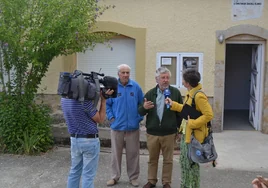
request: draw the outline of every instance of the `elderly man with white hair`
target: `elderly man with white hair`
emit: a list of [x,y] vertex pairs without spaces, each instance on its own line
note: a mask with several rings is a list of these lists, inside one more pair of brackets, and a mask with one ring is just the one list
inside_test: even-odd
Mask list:
[[138,109],[139,105],[143,103],[143,93],[138,83],[130,79],[130,73],[131,69],[127,64],[122,64],[118,66],[118,74],[119,78],[118,87],[117,98],[111,98],[107,100],[106,105],[106,112],[108,120],[110,120],[111,124],[111,138],[112,162],[111,160],[112,174],[111,179],[107,182],[107,186],[112,186],[116,184],[119,180],[121,175],[121,165],[123,148],[125,143],[126,158],[127,168],[127,172],[129,179],[131,185],[135,187],[139,187],[138,179],[140,171],[139,162],[139,154],[140,144],[139,140],[140,136],[139,127],[139,122],[144,118],[138,114]]

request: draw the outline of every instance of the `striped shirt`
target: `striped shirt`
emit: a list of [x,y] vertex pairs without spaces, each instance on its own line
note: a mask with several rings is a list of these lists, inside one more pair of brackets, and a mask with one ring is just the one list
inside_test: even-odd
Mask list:
[[91,134],[97,134],[98,132],[97,124],[92,118],[97,112],[97,111],[92,101],[85,101],[82,103],[77,100],[71,99],[61,98],[61,105],[65,120],[67,124],[68,128],[68,132],[71,134],[84,134],[82,135]]

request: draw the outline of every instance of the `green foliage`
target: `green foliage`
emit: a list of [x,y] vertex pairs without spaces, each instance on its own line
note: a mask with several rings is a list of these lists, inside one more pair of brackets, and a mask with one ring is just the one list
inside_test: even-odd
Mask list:
[[37,105],[34,101],[37,91],[42,79],[47,71],[50,63],[55,57],[62,55],[68,55],[78,52],[82,52],[89,47],[93,47],[97,43],[101,43],[107,41],[113,34],[101,32],[95,33],[92,32],[95,26],[96,20],[103,12],[112,6],[100,6],[97,0],[0,0],[0,91],[2,92],[0,98],[0,150],[13,153],[24,153],[31,154],[45,151],[50,148],[52,143],[50,127],[49,128],[50,119],[47,107],[43,105]]
[[29,131],[27,130],[23,132],[23,139],[22,139],[19,137],[17,137],[22,146],[22,149],[24,153],[28,155],[32,154],[33,151],[37,150],[36,144],[37,145],[40,139],[39,136],[34,134],[34,135],[29,134]]
[[33,102],[29,103],[26,100],[26,104],[23,99],[18,103],[17,96],[4,95],[2,92],[1,96],[0,107],[0,138],[2,138],[2,146],[6,147],[1,149],[9,153],[18,153],[33,154],[48,151],[46,150],[50,149],[53,143],[50,124],[51,120],[50,114],[50,109],[43,104],[37,104]]
[[[37,90],[40,83],[45,74],[52,59],[60,55],[66,55],[84,51],[87,48],[93,46],[98,42],[105,42],[111,34],[99,32],[95,33],[89,32],[94,29],[94,25],[97,17],[111,6],[99,6],[96,0],[7,0],[0,0],[0,45],[2,58],[0,58],[0,66],[3,89],[9,92],[14,91],[18,96],[24,91],[30,98],[34,98],[34,94]],[[3,69],[8,75],[8,80],[3,81]],[[10,74],[13,70],[14,75]],[[8,82],[5,87],[5,82]]]
[[6,148],[6,146],[2,140],[2,137],[0,135],[0,153],[4,152],[5,148]]

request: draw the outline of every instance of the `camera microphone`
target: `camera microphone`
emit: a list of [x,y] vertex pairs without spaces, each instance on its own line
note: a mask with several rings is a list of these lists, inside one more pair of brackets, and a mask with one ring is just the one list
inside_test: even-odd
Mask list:
[[[171,93],[169,89],[170,88],[166,88],[166,90],[165,88],[163,93],[166,99],[168,96],[170,98]],[[166,104],[167,109],[170,109],[170,104]]]

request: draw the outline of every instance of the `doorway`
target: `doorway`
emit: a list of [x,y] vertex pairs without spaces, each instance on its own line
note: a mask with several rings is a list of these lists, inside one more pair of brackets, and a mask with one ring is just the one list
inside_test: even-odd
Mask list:
[[262,56],[262,44],[250,44],[226,43],[226,56],[224,94],[224,105],[223,128],[225,130],[258,130],[260,115],[259,117],[260,101],[260,95]]

